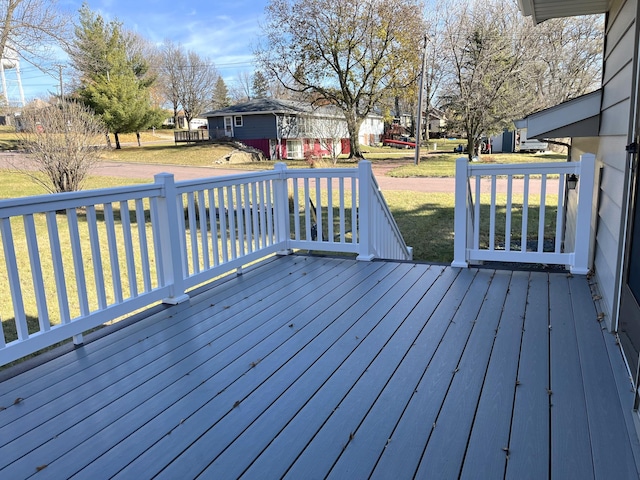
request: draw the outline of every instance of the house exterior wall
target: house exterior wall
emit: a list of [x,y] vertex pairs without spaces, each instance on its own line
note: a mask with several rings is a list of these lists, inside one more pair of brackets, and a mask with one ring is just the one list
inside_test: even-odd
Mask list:
[[[632,111],[633,57],[635,50],[637,0],[614,0],[611,5],[605,28],[605,42],[600,134],[597,155],[597,169],[600,174],[597,203],[594,221],[597,225],[593,259],[595,275],[603,298],[609,329],[614,327],[620,286],[619,282],[624,240],[623,228],[625,220],[625,187],[627,155],[624,147],[629,143],[630,116]],[[578,148],[574,154],[580,153]]]
[[384,133],[384,121],[382,117],[367,117],[363,121],[359,131],[359,143],[363,145],[373,145],[382,141],[382,137]]

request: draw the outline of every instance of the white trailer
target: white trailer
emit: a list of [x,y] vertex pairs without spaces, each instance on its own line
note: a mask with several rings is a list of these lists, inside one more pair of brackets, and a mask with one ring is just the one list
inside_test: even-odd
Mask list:
[[516,151],[525,152],[543,152],[547,151],[548,147],[548,143],[534,139],[528,139],[526,133],[527,135],[527,128],[521,128],[516,130],[515,149]]

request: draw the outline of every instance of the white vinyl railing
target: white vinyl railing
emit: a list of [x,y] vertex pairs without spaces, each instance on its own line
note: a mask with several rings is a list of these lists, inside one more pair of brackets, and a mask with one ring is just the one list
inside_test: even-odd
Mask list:
[[[579,162],[564,162],[525,164],[483,164],[469,163],[466,158],[459,158],[456,163],[454,260],[451,266],[466,267],[470,263],[488,261],[534,263],[565,265],[572,273],[585,274],[589,271],[590,226],[594,184],[595,156],[591,154],[584,154]],[[567,188],[569,176],[578,181],[575,188]]]
[[283,164],[277,164],[275,170],[177,182],[168,174],[157,175],[153,184],[38,196],[0,201],[0,241],[3,257],[0,263],[0,366],[71,337],[81,344],[83,332],[159,302],[178,303],[188,299],[187,290],[273,253],[288,253],[295,249],[356,254],[359,260],[381,258],[411,260],[411,249],[406,246],[373,177],[370,162],[362,161],[357,169],[290,170]]

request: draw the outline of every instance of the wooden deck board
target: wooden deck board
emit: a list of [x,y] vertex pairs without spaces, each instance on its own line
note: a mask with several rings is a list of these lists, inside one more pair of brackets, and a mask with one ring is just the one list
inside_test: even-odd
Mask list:
[[569,296],[568,279],[562,276],[551,276],[549,289],[550,307],[550,344],[551,366],[550,384],[551,390],[551,478],[579,478],[584,479],[593,478],[593,462],[589,436],[589,430],[577,341],[575,334],[574,317]]
[[195,292],[188,304],[155,314],[42,365],[0,382],[0,433],[0,478],[29,478],[42,465],[41,478],[195,478],[385,478],[533,478],[632,478],[637,473],[640,445],[630,422],[631,394],[622,397],[625,375],[621,361],[612,336],[601,331],[586,278],[557,274],[466,269],[393,262],[358,262],[348,259],[294,256],[275,258]]
[[528,284],[528,274],[524,272],[513,272],[508,294],[501,313],[481,394],[478,404],[461,474],[461,478],[476,478],[479,471],[485,472],[487,478],[501,478],[504,474],[509,450],[509,439],[515,391]]
[[506,478],[518,480],[526,479],[541,480],[549,477],[549,418],[550,414],[549,377],[549,316],[548,275],[538,272],[532,272],[530,276],[520,358],[518,368],[516,392],[509,446],[509,459],[507,463]]
[[592,447],[595,479],[630,478],[637,474],[630,444],[615,433],[625,429],[625,423],[621,408],[611,408],[620,402],[616,389],[615,382],[610,362],[603,362],[598,359],[607,358],[604,336],[595,329],[590,327],[589,323],[599,322],[589,286],[580,279],[570,278],[569,283],[571,294],[571,302],[575,317],[576,333],[580,356],[591,443]]
[[444,308],[435,311],[429,322],[441,322],[442,334],[427,340],[424,350],[426,363],[413,366],[422,370],[423,374],[415,388],[409,402],[392,435],[391,440],[384,451],[373,474],[374,478],[392,478],[394,470],[398,478],[412,478],[418,469],[425,446],[434,427],[440,409],[454,375],[462,351],[465,345],[489,284],[491,271],[461,271],[458,280],[440,305]]
[[468,441],[460,432],[464,431],[469,432],[474,420],[476,408],[481,392],[500,317],[496,312],[501,312],[509,289],[511,278],[510,272],[498,272],[494,276],[478,316],[474,321],[472,333],[462,355],[446,398],[436,421],[436,426],[433,431],[417,473],[420,478],[430,478],[437,476],[444,478],[456,478],[460,473]]

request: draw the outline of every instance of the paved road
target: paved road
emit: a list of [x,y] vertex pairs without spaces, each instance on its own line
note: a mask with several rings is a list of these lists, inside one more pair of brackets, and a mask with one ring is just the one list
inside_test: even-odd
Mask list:
[[[104,161],[95,166],[92,173],[107,176],[125,178],[147,179],[152,180],[155,174],[165,172],[174,174],[176,180],[185,180],[205,177],[231,175],[241,173],[243,170],[226,169],[207,167],[125,163]],[[393,168],[404,163],[412,163],[412,161],[404,161],[393,160],[388,163],[373,163],[373,170],[381,190],[386,191],[409,191],[427,193],[454,193],[455,178],[395,178],[387,176],[386,173]],[[0,169],[11,168],[11,164],[26,162],[24,156],[16,153],[1,153],[0,158]],[[540,192],[540,180],[531,179],[530,184],[530,192]],[[497,185],[497,193],[506,193],[506,179],[499,179]],[[547,184],[547,192],[552,193],[557,193],[557,181],[549,180]],[[514,193],[522,192],[522,180],[514,180]],[[484,193],[489,193],[489,187],[484,181],[482,191]]]

